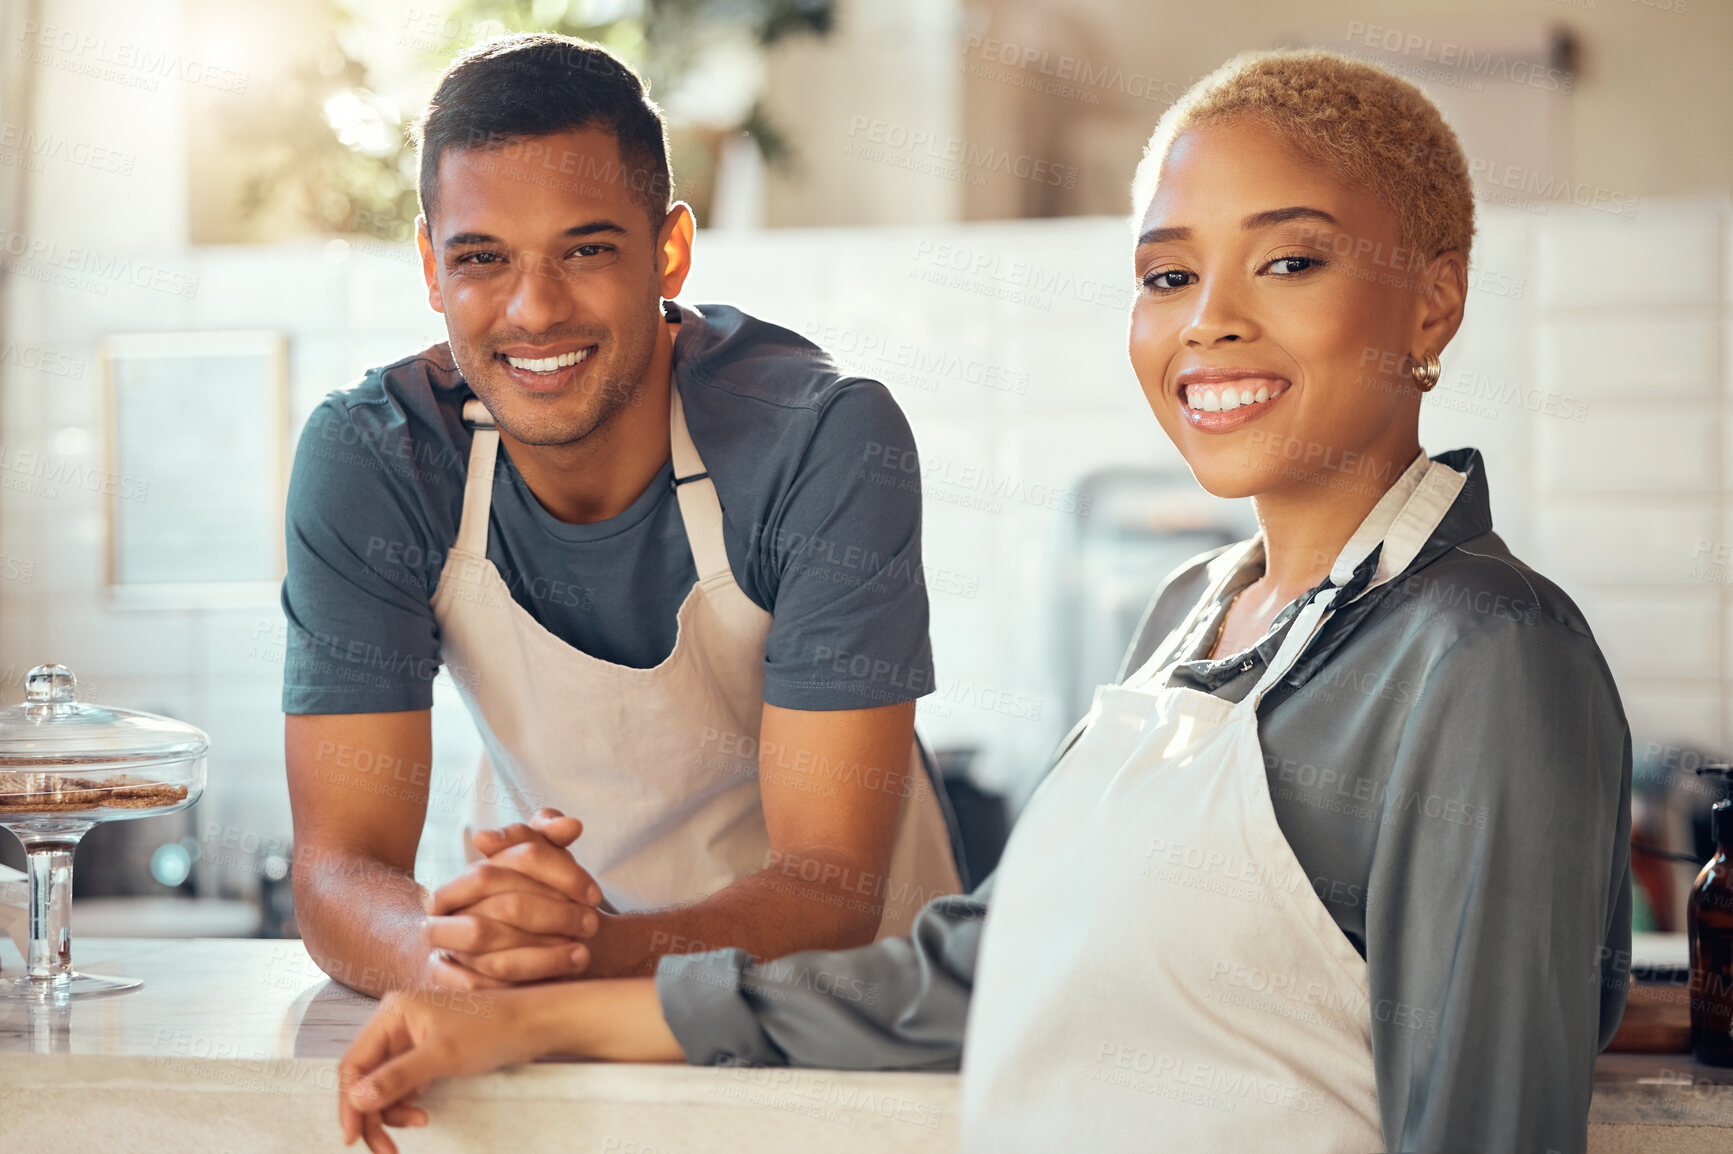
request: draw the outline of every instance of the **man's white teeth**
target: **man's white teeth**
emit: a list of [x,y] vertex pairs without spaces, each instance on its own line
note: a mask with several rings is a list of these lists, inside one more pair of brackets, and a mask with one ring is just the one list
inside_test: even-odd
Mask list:
[[1260,383],[1255,389],[1247,386],[1224,385],[1219,387],[1196,385],[1187,386],[1185,393],[1185,403],[1196,411],[1207,412],[1225,412],[1256,403],[1264,403],[1285,390],[1280,384],[1273,391],[1267,383]]
[[543,373],[550,373],[579,363],[587,358],[592,349],[584,349],[553,357],[541,358],[518,358],[509,356],[505,358],[511,367],[524,371]]

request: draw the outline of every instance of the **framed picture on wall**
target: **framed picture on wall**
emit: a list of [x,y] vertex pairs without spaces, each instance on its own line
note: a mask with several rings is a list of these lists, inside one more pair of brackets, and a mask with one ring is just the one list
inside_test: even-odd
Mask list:
[[110,335],[101,344],[105,444],[106,578],[111,598],[118,605],[190,608],[274,602],[284,570],[283,518],[287,475],[287,342],[282,333],[267,331],[216,331]]

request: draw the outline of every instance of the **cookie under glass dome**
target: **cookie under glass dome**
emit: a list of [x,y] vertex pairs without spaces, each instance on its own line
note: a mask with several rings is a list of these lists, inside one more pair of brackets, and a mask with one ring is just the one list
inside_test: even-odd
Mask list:
[[0,979],[0,999],[56,1000],[121,992],[140,986],[139,980],[79,973],[72,968],[70,918],[74,850],[84,834],[99,822],[141,818],[175,811],[195,802],[204,790],[208,737],[196,728],[168,718],[78,701],[75,675],[63,665],[34,667],[26,677],[24,702],[0,709],[0,825],[20,840],[28,858],[30,940],[23,975]]

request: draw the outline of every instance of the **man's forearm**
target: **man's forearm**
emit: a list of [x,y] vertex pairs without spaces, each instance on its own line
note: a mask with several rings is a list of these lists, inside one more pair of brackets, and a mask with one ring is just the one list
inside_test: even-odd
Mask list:
[[872,941],[881,919],[884,899],[882,874],[862,870],[844,856],[809,852],[799,856],[789,855],[700,901],[679,908],[608,916],[591,944],[594,958],[585,976],[605,978],[651,975],[662,955],[692,953],[727,947],[745,949],[759,961],[809,949],[846,949]]
[[352,989],[376,997],[388,991],[422,985],[428,951],[423,938],[426,893],[409,872],[363,855],[297,847],[294,869],[297,921],[310,956],[331,978]]

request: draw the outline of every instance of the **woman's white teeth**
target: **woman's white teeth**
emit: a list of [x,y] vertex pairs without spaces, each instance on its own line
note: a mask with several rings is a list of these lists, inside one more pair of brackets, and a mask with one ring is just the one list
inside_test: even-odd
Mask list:
[[1284,390],[1280,384],[1273,391],[1268,384],[1259,384],[1256,388],[1228,385],[1217,387],[1194,385],[1186,387],[1185,403],[1196,411],[1209,412],[1225,412],[1256,403],[1265,403]]
[[541,358],[520,358],[508,356],[505,358],[512,367],[524,371],[548,373],[577,364],[586,359],[592,350],[584,349],[553,357]]

